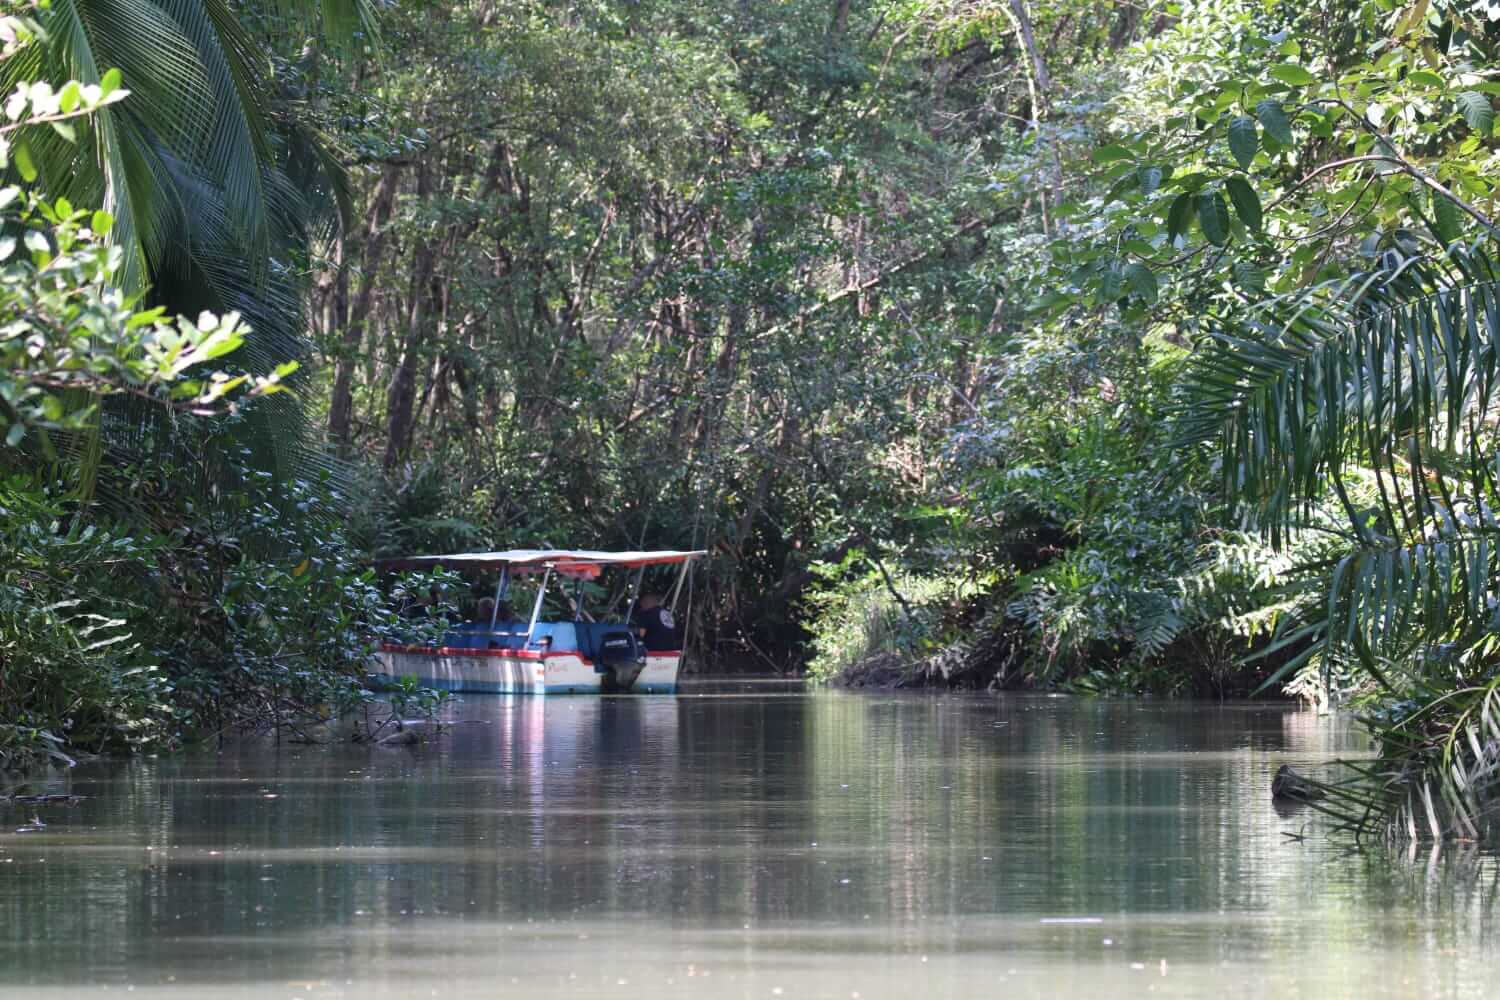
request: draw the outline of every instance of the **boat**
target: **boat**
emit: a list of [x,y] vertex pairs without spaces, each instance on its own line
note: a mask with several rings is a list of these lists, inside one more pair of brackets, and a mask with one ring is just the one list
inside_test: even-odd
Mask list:
[[[692,564],[707,551],[612,551],[531,549],[405,557],[376,563],[383,570],[438,568],[499,573],[489,619],[448,628],[439,646],[385,642],[378,648],[371,666],[371,683],[385,687],[411,676],[422,686],[458,692],[547,694],[671,693],[676,691],[686,637],[675,633],[674,649],[650,648],[632,622],[647,567],[679,565],[667,610],[675,615]],[[629,598],[623,619],[596,621],[585,607],[586,585],[611,570],[633,571],[624,595]],[[550,584],[572,582],[571,619],[547,620],[543,614]],[[527,620],[506,617],[513,583],[537,581]]]

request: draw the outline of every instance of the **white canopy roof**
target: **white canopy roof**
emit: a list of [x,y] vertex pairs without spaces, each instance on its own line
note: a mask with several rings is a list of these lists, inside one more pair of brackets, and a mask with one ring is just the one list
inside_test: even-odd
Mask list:
[[682,563],[706,555],[706,550],[683,551],[671,550],[643,551],[615,551],[543,549],[514,550],[403,557],[378,561],[379,566],[389,569],[411,569],[441,566],[451,568],[493,568],[508,566],[514,571],[538,570],[550,566],[561,568],[588,566],[601,567],[612,565],[631,567]]

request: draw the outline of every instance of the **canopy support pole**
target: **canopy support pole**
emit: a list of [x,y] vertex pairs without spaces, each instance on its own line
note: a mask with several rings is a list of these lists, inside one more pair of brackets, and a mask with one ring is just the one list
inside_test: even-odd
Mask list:
[[635,608],[639,598],[643,579],[645,566],[638,567],[625,616],[625,621],[627,624],[631,622]]
[[[695,580],[689,580],[687,605],[682,625],[682,636],[680,657],[685,659],[689,646],[689,634],[691,629],[694,591]],[[684,572],[687,567],[691,560],[686,560],[684,564]]]
[[508,584],[508,566],[502,566],[497,584],[489,627],[492,633],[496,628],[499,606],[507,590]]
[[670,602],[670,609],[675,616],[682,587],[692,561],[691,557],[684,559],[675,584]]
[[542,608],[546,585],[549,581],[552,574],[552,565],[547,565],[541,584],[538,589],[526,635],[526,644],[529,645]]

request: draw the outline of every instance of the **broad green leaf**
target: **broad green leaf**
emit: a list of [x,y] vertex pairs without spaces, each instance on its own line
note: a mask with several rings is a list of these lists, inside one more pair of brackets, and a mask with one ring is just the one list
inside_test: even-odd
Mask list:
[[1120,298],[1123,290],[1123,276],[1118,261],[1113,261],[1102,271],[1099,295],[1102,302],[1112,302]]
[[1261,230],[1263,222],[1261,202],[1253,187],[1243,178],[1238,176],[1231,176],[1225,180],[1225,187],[1236,212],[1247,227],[1256,233]]
[[1131,291],[1149,305],[1154,304],[1157,300],[1159,292],[1157,279],[1148,266],[1138,262],[1133,262],[1124,269],[1124,279]]
[[24,242],[27,248],[32,251],[38,253],[50,253],[50,246],[45,236],[41,233],[35,230],[29,230],[24,237]]
[[110,231],[114,224],[114,218],[110,213],[100,210],[94,212],[91,217],[90,226],[91,231],[97,235],[105,235]]
[[1233,279],[1236,286],[1247,292],[1262,292],[1265,288],[1265,275],[1252,264],[1246,261],[1235,261],[1232,268]]
[[1160,186],[1163,176],[1162,168],[1155,166],[1147,166],[1140,169],[1138,173],[1138,181],[1142,194],[1147,195],[1154,193]]
[[1489,136],[1493,129],[1495,114],[1489,98],[1483,94],[1473,91],[1465,91],[1458,94],[1455,99],[1458,110],[1472,129],[1482,135]]
[[53,130],[61,137],[69,143],[76,143],[76,129],[72,123],[65,121],[55,121],[50,123]]
[[1178,196],[1173,202],[1169,209],[1167,222],[1169,237],[1174,239],[1185,234],[1191,225],[1195,211],[1194,196],[1188,192]]
[[119,68],[110,68],[102,77],[99,82],[100,96],[101,100],[105,99],[120,88],[122,81],[122,76]]
[[13,448],[19,444],[24,436],[25,430],[24,425],[15,422],[10,428],[6,437],[6,446]]
[[13,156],[16,167],[23,179],[28,183],[34,182],[39,174],[32,158],[28,146],[23,142],[18,142],[13,148]]
[[70,114],[78,108],[81,99],[80,84],[76,80],[67,82],[59,93],[59,105],[62,112]]
[[1110,144],[1095,149],[1092,155],[1094,162],[1102,164],[1106,163],[1133,160],[1136,156],[1123,146]]
[[1200,226],[1206,239],[1217,245],[1222,245],[1228,242],[1230,219],[1227,205],[1222,195],[1216,191],[1205,191],[1198,196],[1198,213]]
[[1228,144],[1235,159],[1242,169],[1248,169],[1259,147],[1259,137],[1256,122],[1251,116],[1241,115],[1230,120],[1228,127]]
[[1407,81],[1419,86],[1437,88],[1442,88],[1444,84],[1442,77],[1435,73],[1425,70],[1414,70],[1407,74]]
[[1452,200],[1434,191],[1431,196],[1431,204],[1435,235],[1445,247],[1461,239],[1463,234],[1463,221],[1460,211]]
[[1298,87],[1308,86],[1317,82],[1317,78],[1305,69],[1297,64],[1285,63],[1270,67],[1268,72],[1274,78],[1291,86]]
[[1265,99],[1256,104],[1256,116],[1267,133],[1284,147],[1291,147],[1294,143],[1290,122],[1281,103],[1273,99]]

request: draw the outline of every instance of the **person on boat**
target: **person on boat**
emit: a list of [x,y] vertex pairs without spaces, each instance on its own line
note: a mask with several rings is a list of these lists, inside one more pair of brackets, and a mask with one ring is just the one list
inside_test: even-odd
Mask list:
[[632,618],[632,625],[648,651],[675,650],[680,647],[674,618],[670,610],[663,606],[660,595],[653,593],[642,594]]
[[483,597],[478,601],[476,613],[474,619],[474,624],[488,627],[493,617],[498,620],[495,614],[496,602],[492,597]]

